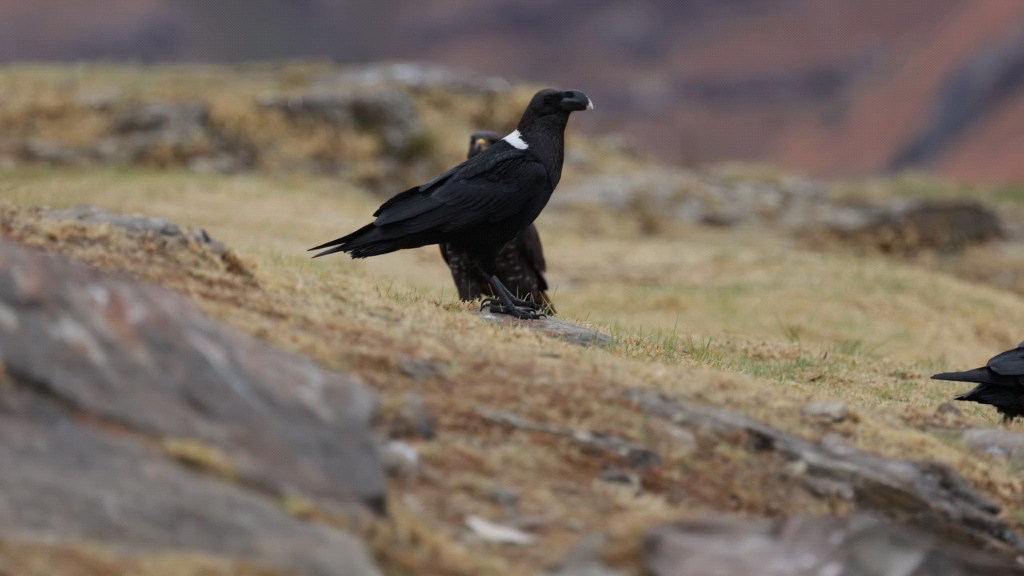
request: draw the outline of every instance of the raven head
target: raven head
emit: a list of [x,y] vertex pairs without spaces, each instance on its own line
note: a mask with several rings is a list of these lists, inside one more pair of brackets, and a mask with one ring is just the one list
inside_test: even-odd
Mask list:
[[555,114],[567,114],[572,112],[593,109],[593,104],[587,95],[580,91],[573,90],[567,91],[560,91],[552,89],[546,89],[538,92],[533,98],[527,108],[527,112],[539,116],[543,116]]

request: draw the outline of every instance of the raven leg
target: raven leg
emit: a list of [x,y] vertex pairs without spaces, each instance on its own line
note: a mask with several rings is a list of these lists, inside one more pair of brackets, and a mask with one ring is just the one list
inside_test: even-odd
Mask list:
[[545,307],[535,303],[515,298],[494,274],[488,280],[497,297],[493,298],[488,298],[483,301],[481,309],[486,306],[491,312],[508,314],[520,319],[539,319],[545,315],[538,311]]

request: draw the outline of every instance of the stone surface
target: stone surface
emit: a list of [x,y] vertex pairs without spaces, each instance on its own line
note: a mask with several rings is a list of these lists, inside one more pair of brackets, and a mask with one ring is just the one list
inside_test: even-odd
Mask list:
[[627,572],[607,567],[603,562],[600,555],[601,549],[607,543],[607,538],[603,534],[597,533],[585,536],[570,549],[557,567],[552,571],[544,573],[540,576],[627,576]]
[[650,449],[619,437],[603,433],[586,431],[531,421],[513,414],[498,411],[483,407],[477,407],[476,412],[480,417],[489,422],[519,429],[566,437],[588,449],[616,456],[627,466],[634,468],[649,468],[659,465],[663,459],[658,453]]
[[364,91],[324,91],[289,97],[266,97],[259,102],[261,107],[280,111],[293,120],[307,120],[326,123],[342,127],[351,127],[376,134],[380,138],[387,154],[403,158],[411,154],[424,129],[417,114],[415,103],[408,95],[401,91],[392,89],[376,89]]
[[614,341],[610,336],[593,330],[582,327],[567,321],[551,317],[546,317],[536,320],[520,320],[506,314],[496,314],[486,311],[478,313],[481,319],[485,321],[503,325],[509,325],[525,327],[535,332],[573,344],[584,346],[596,345],[604,347],[612,345]]
[[995,211],[976,202],[954,201],[940,202],[897,199],[883,204],[859,204],[828,206],[821,210],[819,220],[805,224],[802,233],[813,235],[828,235],[848,243],[897,254],[912,254],[925,249],[940,250],[954,250],[970,244],[983,243],[1003,237],[1003,224]]
[[340,73],[320,76],[312,81],[313,88],[341,85],[379,86],[393,84],[417,90],[426,90],[437,89],[478,94],[486,94],[507,91],[511,86],[507,81],[499,77],[481,76],[473,73],[444,66],[415,63],[396,63],[392,64],[371,64],[352,68]]
[[91,155],[98,162],[123,165],[146,163],[167,164],[186,164],[202,171],[233,172],[254,167],[257,159],[255,147],[230,137],[210,122],[208,103],[201,101],[185,102],[159,102],[142,105],[114,115],[110,120],[109,135],[92,146]]
[[846,419],[849,414],[848,406],[843,402],[815,402],[803,408],[801,412],[806,416],[813,419],[823,420],[831,422],[840,422]]
[[606,174],[583,179],[562,186],[550,202],[554,208],[600,204],[616,211],[635,214],[643,230],[656,233],[659,220],[668,219],[719,226],[758,225],[773,227],[805,238],[813,244],[833,240],[890,253],[907,254],[923,250],[949,250],[1002,238],[1004,226],[994,210],[976,202],[960,201],[943,202],[900,199],[879,203],[852,203],[837,199],[828,185],[799,178],[786,176],[730,178],[727,174],[703,173],[677,168],[655,167],[628,173]]
[[50,397],[35,385],[18,381],[0,384],[0,495],[0,531],[4,537],[37,541],[85,540],[105,544],[122,553],[137,554],[184,551],[247,559],[316,576],[378,576],[362,544],[349,535],[331,528],[303,523],[284,513],[276,500],[181,466],[148,449],[146,443],[123,433],[113,435],[80,423],[62,399]]
[[831,435],[819,441],[811,441],[782,432],[752,418],[733,411],[698,406],[667,398],[648,390],[627,391],[627,398],[649,413],[665,418],[678,425],[695,427],[722,435],[745,434],[749,449],[757,451],[772,450],[791,461],[790,470],[814,493],[848,499],[858,509],[885,515],[892,519],[918,526],[927,531],[972,546],[983,545],[1024,549],[1024,544],[1008,524],[999,517],[999,508],[980,494],[961,476],[947,465],[938,462],[897,460],[853,449]]
[[[64,221],[73,221],[94,224],[108,224],[131,232],[152,233],[167,236],[183,236],[183,230],[176,224],[163,218],[140,215],[125,215],[105,209],[88,205],[79,205],[65,209],[53,209],[44,211],[43,216],[48,219]],[[200,229],[197,233],[197,239],[206,243],[214,243],[204,231]]]
[[524,546],[536,543],[536,537],[532,535],[515,528],[494,523],[476,516],[470,515],[465,520],[466,525],[472,532],[476,536],[486,542],[498,544],[510,544]]
[[963,432],[962,439],[965,445],[972,450],[990,455],[1003,457],[1024,463],[1024,434],[1008,430],[994,429],[970,429]]
[[684,521],[655,529],[647,535],[644,545],[645,564],[652,576],[960,576],[968,574],[985,574],[991,576],[1024,576],[1024,569],[1007,556],[985,553],[924,534],[906,525],[888,524],[863,515],[850,518],[796,516],[780,521],[748,521],[721,518]]
[[212,321],[181,296],[170,291],[107,274],[5,241],[0,242],[0,357],[8,373],[39,394],[51,397],[73,410],[147,436],[193,440],[223,452],[239,481],[276,495],[296,490],[322,501],[342,503],[360,500],[382,509],[385,487],[384,476],[368,426],[377,406],[374,396],[342,374],[326,371],[308,359],[273,348],[238,331]]
[[953,404],[948,402],[944,402],[938,406],[936,412],[941,415],[949,415],[954,417],[958,417],[963,415],[962,411],[957,407]]
[[409,393],[405,397],[400,411],[395,416],[389,424],[389,434],[393,437],[415,437],[429,440],[436,438],[436,418],[427,405],[423,396],[413,393]]

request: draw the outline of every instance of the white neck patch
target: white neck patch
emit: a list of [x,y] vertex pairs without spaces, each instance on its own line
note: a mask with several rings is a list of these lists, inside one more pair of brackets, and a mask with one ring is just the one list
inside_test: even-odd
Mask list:
[[522,150],[526,150],[529,146],[523,139],[519,131],[517,129],[502,139],[507,142],[512,146],[517,149]]

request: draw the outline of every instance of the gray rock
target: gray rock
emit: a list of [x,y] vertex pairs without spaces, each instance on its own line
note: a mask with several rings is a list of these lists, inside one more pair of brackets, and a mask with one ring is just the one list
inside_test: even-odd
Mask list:
[[795,464],[813,493],[823,488],[822,480],[827,481],[827,490],[837,495],[848,494],[859,509],[872,511],[970,545],[1007,546],[1024,550],[1024,544],[1010,526],[999,517],[999,508],[980,494],[956,471],[942,463],[925,461],[919,462],[893,459],[850,448],[832,435],[816,442],[789,435],[745,415],[727,410],[704,407],[668,399],[648,390],[629,390],[625,396],[647,412],[667,419],[676,424],[700,428],[722,435],[746,434],[749,449],[775,451]]
[[[92,156],[100,162],[120,165],[143,164],[153,161],[160,163],[170,162],[176,165],[186,165],[199,172],[231,173],[252,168],[256,163],[258,154],[255,146],[231,136],[210,122],[209,107],[204,101],[179,103],[151,103],[122,112],[112,118],[108,137],[101,140],[92,147]],[[194,145],[201,142],[203,152],[199,153]],[[172,155],[168,159],[168,149]],[[154,155],[160,149],[160,155]]]
[[612,338],[605,334],[579,326],[567,321],[551,317],[546,317],[536,320],[520,320],[506,314],[495,314],[488,311],[483,311],[478,313],[481,319],[485,321],[503,325],[512,325],[524,327],[536,332],[573,344],[584,346],[595,345],[603,347],[611,346],[614,342]]
[[274,97],[262,99],[258,104],[264,108],[280,110],[293,119],[304,119],[331,124],[341,127],[350,127],[375,133],[380,139],[389,155],[403,157],[410,155],[416,143],[423,136],[424,128],[419,119],[414,101],[403,91],[391,90],[327,92],[280,98]]
[[313,88],[323,88],[341,85],[354,85],[366,87],[378,87],[382,85],[393,84],[417,90],[438,89],[460,92],[483,94],[506,91],[511,85],[503,78],[483,76],[470,72],[443,66],[417,63],[395,63],[393,64],[374,64],[352,68],[341,73],[322,76],[313,80]]
[[831,422],[840,422],[846,419],[850,413],[846,403],[837,401],[838,402],[815,402],[805,407],[801,411],[804,415],[814,419],[825,420]]
[[74,166],[83,164],[84,159],[81,151],[73,147],[59,145],[37,140],[30,140],[23,143],[19,155],[22,161],[33,163],[40,163],[55,166]]
[[603,433],[585,431],[532,421],[513,414],[478,406],[475,410],[480,417],[489,422],[524,430],[528,430],[561,436],[571,439],[585,448],[619,457],[628,466],[636,468],[650,468],[660,464],[663,460],[658,453],[646,447],[634,443],[623,438]]
[[146,436],[104,433],[105,427],[83,424],[62,399],[49,396],[36,385],[19,381],[0,383],[0,505],[0,531],[7,537],[49,541],[82,540],[108,545],[121,554],[159,554],[176,551],[197,552],[252,560],[271,566],[318,576],[379,576],[362,544],[350,535],[331,528],[300,522],[284,513],[276,501],[233,484],[183,468],[148,449]]
[[419,455],[417,450],[412,446],[404,442],[398,441],[390,441],[384,447],[382,451],[382,460],[385,471],[391,476],[406,477],[413,477],[419,472]]
[[88,205],[80,205],[65,209],[46,210],[43,215],[46,219],[65,221],[74,221],[93,224],[108,224],[132,232],[151,232],[157,234],[169,236],[180,236],[182,232],[178,225],[163,218],[139,215],[124,215],[105,209]]
[[490,487],[489,494],[491,500],[496,503],[511,509],[517,508],[520,498],[519,493],[515,490],[506,486],[495,484]]
[[438,378],[446,376],[447,372],[447,367],[442,363],[437,361],[413,358],[408,358],[400,362],[399,368],[404,374],[419,381],[434,378]]
[[646,567],[653,576],[959,576],[967,574],[984,574],[994,576],[1024,576],[1024,570],[1008,555],[981,552],[899,524],[888,524],[863,515],[850,518],[796,516],[780,521],[745,521],[727,518],[688,520],[655,529],[646,536],[643,548]]
[[429,440],[436,437],[436,419],[430,410],[422,396],[418,394],[411,393],[406,395],[402,408],[390,424],[389,430],[391,437],[406,437],[411,436]]
[[921,250],[951,250],[1004,237],[1003,224],[994,210],[975,202],[956,201],[944,202],[898,199],[882,203],[851,203],[837,200],[829,186],[800,178],[781,176],[760,179],[755,176],[734,177],[714,172],[701,173],[677,168],[653,167],[628,173],[601,174],[563,185],[550,203],[557,208],[600,204],[617,212],[635,214],[644,229],[657,229],[644,223],[652,219],[664,218],[717,226],[752,225],[770,226],[817,242],[825,238],[899,254],[912,253]]
[[[51,220],[80,222],[90,224],[107,224],[130,232],[141,233],[150,233],[173,237],[183,237],[187,232],[173,222],[163,218],[140,215],[124,215],[105,209],[88,205],[79,205],[65,209],[54,209],[43,211],[43,217]],[[223,256],[227,251],[226,247],[220,242],[211,238],[205,230],[198,228],[187,231],[188,238],[197,243],[208,246],[216,255]]]
[[939,202],[898,199],[884,204],[862,204],[830,206],[822,210],[818,221],[806,223],[803,233],[825,233],[846,242],[877,249],[887,253],[910,254],[926,249],[937,250],[958,249],[969,244],[984,243],[1004,236],[1002,223],[995,211],[976,202],[958,201]]
[[603,174],[564,185],[552,199],[552,207],[562,207],[595,204],[604,205],[616,211],[658,215],[688,222],[722,226],[745,224],[771,224],[786,229],[793,228],[813,216],[815,206],[828,201],[830,191],[825,186],[798,178],[787,177],[773,183],[751,179],[732,179],[675,168],[653,167],[629,173]]
[[111,127],[114,132],[121,134],[143,133],[158,134],[165,138],[173,138],[184,141],[200,132],[209,121],[209,106],[204,102],[197,101],[184,103],[158,103],[145,105],[119,114],[114,118]]
[[978,452],[1008,458],[1020,462],[1024,462],[1024,434],[1001,429],[970,429],[963,432],[962,439],[967,447]]
[[635,473],[616,467],[604,467],[598,475],[598,479],[604,482],[612,484],[621,484],[637,488],[639,488],[639,478]]
[[92,417],[156,438],[188,439],[223,452],[239,481],[279,495],[291,487],[325,503],[363,501],[382,510],[386,483],[369,426],[376,409],[375,396],[342,374],[326,371],[309,359],[277,350],[247,335],[213,321],[177,293],[101,272],[4,241],[0,243],[0,359],[9,373],[36,391]]
[[941,415],[949,415],[953,416],[958,417],[963,415],[962,411],[957,407],[951,403],[945,402],[939,405],[937,409],[937,413]]
[[570,549],[555,570],[543,574],[540,576],[627,576],[626,572],[608,567],[604,564],[600,556],[601,550],[606,543],[607,538],[601,533],[586,535]]

